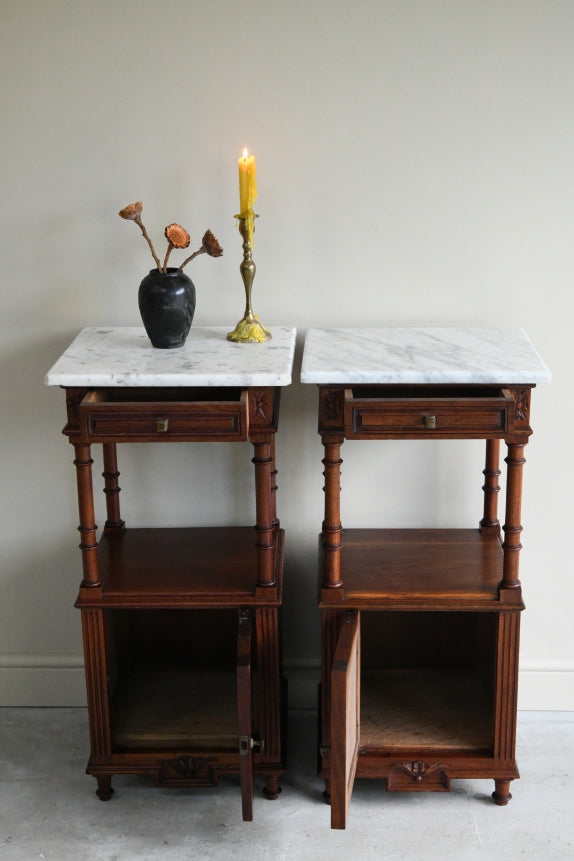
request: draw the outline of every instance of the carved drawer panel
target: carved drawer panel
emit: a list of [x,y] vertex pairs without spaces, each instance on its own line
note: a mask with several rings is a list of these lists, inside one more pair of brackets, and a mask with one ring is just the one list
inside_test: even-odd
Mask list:
[[80,430],[83,437],[95,442],[116,441],[120,442],[193,441],[239,441],[247,439],[248,427],[247,390],[201,390],[194,392],[179,390],[96,389],[87,393],[79,407]]
[[348,439],[405,438],[466,438],[502,437],[509,432],[514,413],[514,400],[511,393],[505,389],[489,387],[437,387],[429,397],[430,387],[399,387],[381,386],[349,388],[345,390],[345,434]]

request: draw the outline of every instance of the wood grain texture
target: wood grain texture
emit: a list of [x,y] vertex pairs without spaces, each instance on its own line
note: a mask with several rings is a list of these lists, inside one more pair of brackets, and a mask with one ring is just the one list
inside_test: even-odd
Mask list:
[[[499,585],[502,577],[503,555],[500,542],[495,534],[481,534],[477,529],[345,529],[342,536],[341,569],[345,602],[358,606],[365,602],[371,605],[415,605],[421,608],[443,605],[452,608],[461,605],[470,608],[476,606],[483,607],[498,600]],[[321,606],[328,606],[329,591],[324,589]]]
[[79,515],[80,522],[78,527],[81,537],[80,548],[82,552],[83,582],[84,587],[97,587],[100,583],[97,560],[97,528],[95,521],[93,496],[91,446],[84,444],[74,444],[75,454],[74,464],[76,469]]
[[242,804],[243,821],[251,821],[253,817],[253,796],[254,792],[253,773],[253,716],[252,693],[252,665],[253,635],[251,614],[249,610],[240,610],[239,615],[237,642],[237,667],[236,671],[237,699],[237,720],[239,740],[239,764]]
[[281,577],[283,554],[283,530],[279,532],[274,567],[278,584],[275,588],[257,591],[258,562],[252,527],[155,528],[132,529],[103,533],[98,550],[98,563],[102,581],[102,595],[94,598],[88,590],[81,592],[77,606],[87,606],[94,602],[98,605],[143,607],[148,606],[176,607],[201,605],[224,606],[240,606],[246,602],[279,605],[281,600]]
[[344,830],[354,782],[360,743],[361,687],[360,658],[360,637],[359,612],[353,611],[347,614],[342,624],[333,662],[331,677],[331,828]]
[[86,681],[91,748],[91,759],[96,762],[108,761],[111,753],[111,738],[106,653],[106,636],[103,610],[83,610],[82,615],[82,625]]

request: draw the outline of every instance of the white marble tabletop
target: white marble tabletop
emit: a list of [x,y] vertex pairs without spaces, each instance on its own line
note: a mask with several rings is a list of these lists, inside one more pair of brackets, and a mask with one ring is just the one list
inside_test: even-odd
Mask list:
[[464,383],[487,384],[534,384],[551,380],[550,372],[522,329],[484,328],[368,328],[310,329],[306,336],[301,375],[302,382],[320,384],[435,384]]
[[78,387],[91,386],[175,387],[214,386],[285,386],[290,384],[294,352],[296,331],[294,327],[271,327],[272,339],[262,343],[234,343],[225,339],[229,328],[217,327],[200,327],[192,328],[184,346],[172,349],[157,349],[152,346],[143,327],[84,328],[45,376],[46,385]]

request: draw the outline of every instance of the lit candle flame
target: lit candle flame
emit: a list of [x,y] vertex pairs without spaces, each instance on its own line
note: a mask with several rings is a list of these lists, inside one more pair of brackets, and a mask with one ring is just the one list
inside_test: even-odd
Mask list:
[[248,156],[248,149],[246,148],[244,148],[243,153],[243,157],[245,160]]

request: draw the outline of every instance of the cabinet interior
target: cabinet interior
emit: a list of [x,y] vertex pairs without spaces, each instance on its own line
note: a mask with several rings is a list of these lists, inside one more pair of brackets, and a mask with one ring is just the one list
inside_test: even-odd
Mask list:
[[236,668],[238,617],[237,610],[183,609],[110,609],[105,611],[109,694],[112,744],[115,750],[156,748],[161,749],[237,749],[238,741]]
[[495,657],[497,614],[472,612],[414,612],[362,611],[361,616],[361,706],[360,741],[362,750],[407,750],[411,753],[427,750],[490,753],[493,745]]

